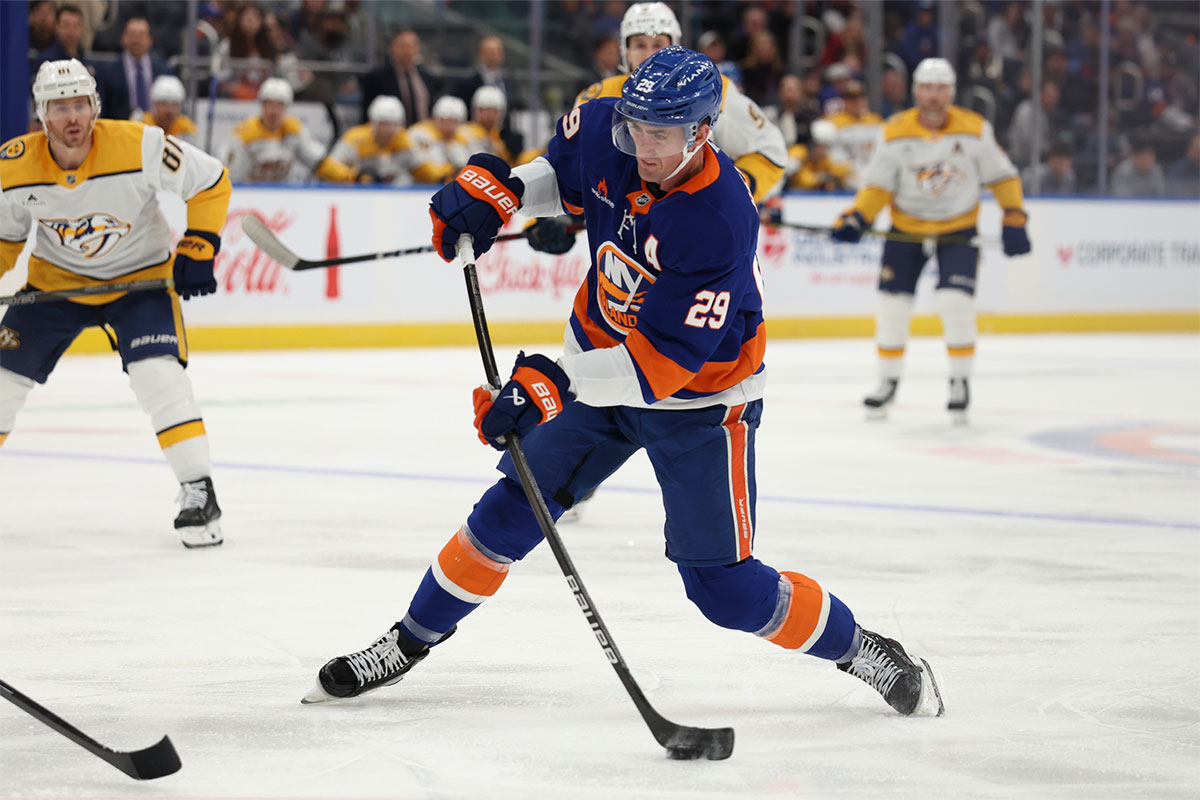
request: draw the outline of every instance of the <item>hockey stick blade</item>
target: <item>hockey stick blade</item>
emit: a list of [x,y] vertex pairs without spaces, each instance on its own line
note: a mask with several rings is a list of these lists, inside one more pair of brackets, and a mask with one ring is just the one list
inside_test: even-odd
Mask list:
[[242,229],[256,245],[271,258],[289,270],[294,270],[301,260],[299,256],[283,245],[258,216],[252,214],[248,214],[242,218]]
[[101,744],[5,682],[0,680],[0,695],[33,717],[132,778],[139,780],[155,779],[177,772],[181,767],[181,760],[167,735],[150,747],[133,751],[118,751]]
[[[513,433],[506,436],[506,446],[534,516],[579,606],[614,670],[654,737],[672,759],[692,760],[704,757],[710,760],[728,759],[733,752],[734,732],[732,728],[709,729],[678,725],[666,719],[653,708],[637,683],[578,574],[554,523],[517,435]],[[463,235],[457,243],[457,256],[463,267],[471,313],[487,381],[491,386],[502,386],[486,319],[476,271],[471,236]]]

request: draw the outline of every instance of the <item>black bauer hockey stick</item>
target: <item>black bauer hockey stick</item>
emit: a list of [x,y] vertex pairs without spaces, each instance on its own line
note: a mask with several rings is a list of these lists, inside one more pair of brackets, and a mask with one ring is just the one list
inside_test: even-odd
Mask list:
[[[258,216],[248,213],[242,220],[242,228],[249,237],[264,253],[289,270],[300,271],[337,266],[345,264],[379,260],[435,252],[435,248],[432,244],[381,252],[317,260],[305,260],[281,242]],[[525,238],[525,232],[500,235],[495,240],[501,242]],[[567,231],[579,231],[579,226],[568,226]]]
[[139,780],[155,779],[177,772],[181,767],[181,761],[169,737],[165,736],[152,746],[137,751],[118,751],[104,746],[58,716],[15,689],[0,679],[0,695],[43,723],[132,778]]
[[[971,237],[910,234],[897,231],[880,231],[865,227],[863,234],[880,238],[890,241],[918,243],[923,243],[927,241],[946,244],[960,244],[975,247],[1001,245],[1000,240],[992,238],[979,236]],[[764,219],[763,225],[773,227],[804,231],[814,233],[830,234],[834,228],[827,226],[819,226],[800,223],[782,222],[771,222]]]
[[[665,748],[670,758],[683,760],[698,759],[703,756],[710,760],[724,760],[732,754],[734,743],[734,730],[730,727],[713,729],[683,726],[667,720],[652,707],[633,677],[614,640],[580,578],[556,528],[516,434],[506,434],[506,446],[518,473],[525,493],[541,529],[584,616],[614,669],[657,742]],[[471,236],[465,234],[458,240],[457,255],[463,266],[471,312],[488,383],[497,389],[502,386],[491,342],[475,267]]]
[[99,284],[80,288],[48,291],[33,291],[7,296],[0,296],[0,306],[7,305],[15,306],[54,301],[89,295],[99,295],[123,292],[168,289],[174,286],[173,279],[167,278],[107,284]]

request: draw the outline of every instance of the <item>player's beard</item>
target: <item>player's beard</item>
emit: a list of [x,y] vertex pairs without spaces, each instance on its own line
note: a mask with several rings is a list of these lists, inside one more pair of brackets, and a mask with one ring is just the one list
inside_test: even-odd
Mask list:
[[76,149],[86,144],[90,136],[93,125],[94,118],[90,119],[75,119],[69,120],[56,128],[52,125],[48,126],[48,135],[56,143],[68,149]]

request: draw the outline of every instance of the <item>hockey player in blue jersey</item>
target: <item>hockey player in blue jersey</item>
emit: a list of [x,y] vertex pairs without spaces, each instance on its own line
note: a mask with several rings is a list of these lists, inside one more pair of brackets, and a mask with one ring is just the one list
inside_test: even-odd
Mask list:
[[[556,518],[641,449],[645,449],[658,477],[666,513],[666,554],[677,566],[688,597],[709,620],[723,627],[745,631],[780,646],[828,660],[874,687],[897,713],[937,712],[941,705],[926,662],[910,657],[899,643],[861,628],[848,607],[814,579],[795,572],[780,572],[752,556],[755,527],[755,443],[765,382],[762,282],[754,259],[759,219],[747,185],[730,160],[708,141],[720,111],[721,77],[709,58],[677,46],[660,51],[640,65],[617,98],[598,98],[561,117],[546,156],[512,170],[494,156],[479,154],[431,202],[435,247],[451,262],[460,235],[471,234],[477,256],[489,250],[502,224],[519,208],[532,217],[583,211],[592,266],[575,299],[562,358],[520,354],[510,380],[498,392],[488,387],[475,390],[476,423],[480,438],[501,450],[507,433],[518,433],[549,510]],[[327,662],[305,702],[351,697],[396,682],[456,630],[457,623],[498,590],[512,567],[544,539],[507,454],[498,465],[504,476],[487,491],[426,572],[405,615],[368,648]]]

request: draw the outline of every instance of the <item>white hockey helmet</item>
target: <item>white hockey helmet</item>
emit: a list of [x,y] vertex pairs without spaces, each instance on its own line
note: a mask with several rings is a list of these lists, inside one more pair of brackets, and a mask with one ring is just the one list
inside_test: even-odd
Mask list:
[[948,85],[953,90],[956,85],[956,75],[954,69],[948,61],[943,58],[932,57],[923,59],[913,71],[912,82],[914,87],[920,84],[935,84]]
[[277,101],[289,105],[293,102],[294,96],[290,83],[283,78],[272,77],[263,81],[259,88],[258,97],[259,101]]
[[402,103],[397,97],[389,95],[380,95],[372,100],[367,111],[367,117],[369,122],[389,122],[403,126],[406,120],[405,111]]
[[838,136],[837,126],[832,121],[825,119],[817,119],[811,124],[810,133],[812,140],[815,144],[831,145],[835,143]]
[[88,97],[94,111],[94,118],[99,116],[101,106],[95,79],[84,65],[76,59],[65,59],[44,62],[40,67],[35,78],[32,89],[38,118],[45,127],[47,108],[50,100],[77,97]]
[[639,2],[630,6],[625,13],[620,24],[620,35],[619,44],[621,69],[626,72],[631,72],[627,54],[627,44],[630,37],[640,34],[655,37],[663,33],[670,37],[672,46],[681,44],[682,30],[674,13],[664,2]]
[[443,95],[434,104],[431,111],[431,118],[440,119],[446,118],[453,119],[461,124],[467,121],[467,110],[466,103],[458,97],[450,95]]
[[492,86],[482,86],[472,95],[471,108],[472,113],[480,109],[498,109],[503,116],[507,109],[507,103],[504,94],[499,88]]
[[158,102],[183,104],[186,94],[185,87],[180,79],[171,75],[161,75],[153,81],[150,91],[150,99],[151,103]]

